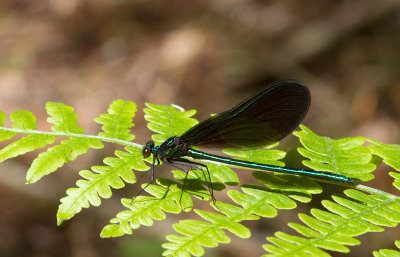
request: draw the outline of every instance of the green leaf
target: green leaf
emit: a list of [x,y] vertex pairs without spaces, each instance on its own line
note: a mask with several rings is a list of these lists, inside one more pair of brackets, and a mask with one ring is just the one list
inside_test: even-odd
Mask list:
[[103,147],[103,145],[98,139],[84,138],[73,138],[70,140],[66,140],[62,141],[60,145],[57,145],[47,149],[47,151],[40,154],[38,156],[32,163],[27,173],[26,179],[28,183],[34,183],[41,179],[42,177],[51,173],[55,171],[66,163],[75,160],[78,156],[87,152],[91,148],[96,148],[98,149]]
[[399,191],[400,189],[400,173],[394,172],[389,172],[389,175],[393,177],[394,178],[396,179],[394,180],[393,184]]
[[[236,159],[268,164],[273,165],[282,166],[285,164],[279,160],[284,158],[286,154],[284,151],[276,150],[258,150],[260,149],[252,150],[226,149],[224,149],[223,152],[228,155],[232,156]],[[219,164],[204,162],[209,168],[211,172],[211,176],[217,179],[225,184],[232,185],[236,185],[240,182],[235,172],[233,172],[229,165],[223,164]],[[278,145],[280,143],[276,143],[270,146],[264,148],[269,149]],[[241,169],[249,169],[251,168],[238,167]]]
[[2,128],[5,124],[6,118],[6,114],[4,112],[0,111],[0,125]]
[[198,215],[204,219],[211,222],[206,222],[194,220],[183,220],[173,226],[175,230],[184,236],[173,235],[169,235],[166,237],[169,242],[162,245],[166,250],[163,254],[163,256],[185,256],[189,253],[196,256],[200,256],[204,254],[203,246],[208,247],[215,247],[220,243],[229,243],[230,239],[222,229],[225,229],[238,236],[244,238],[249,238],[251,234],[249,229],[238,222],[245,220],[256,220],[260,218],[247,212],[245,209],[221,202],[216,202],[221,214],[213,213],[200,210],[194,210]]
[[[39,154],[37,158],[33,161],[31,166],[28,170],[26,179],[28,183],[33,183],[38,181],[44,176],[49,174],[61,167],[67,162],[75,160],[78,156],[87,152],[91,148],[103,148],[103,145],[99,139],[83,137],[69,137],[72,139],[61,141],[60,145],[53,146],[43,153]],[[70,133],[79,134],[84,133],[84,130],[78,126],[77,115],[73,112],[73,108],[61,103],[54,103],[50,102],[46,104],[46,109],[49,115],[48,121],[54,124],[51,129],[55,132],[60,132],[68,134]]]
[[[239,179],[237,175],[232,169],[232,168],[226,165],[222,164],[203,162],[201,162],[206,164],[210,172],[211,178],[212,181],[215,182],[219,181],[225,184],[233,186],[239,184]],[[221,189],[224,188],[223,186]]]
[[135,102],[129,101],[125,101],[120,99],[114,101],[110,106],[107,114],[102,114],[97,118],[95,118],[95,121],[101,124],[103,124],[102,128],[104,132],[100,132],[99,136],[103,137],[107,137],[121,140],[130,141],[134,139],[134,135],[130,134],[130,130],[134,125],[132,121],[136,111],[137,111]]
[[255,171],[252,175],[261,183],[273,190],[281,193],[288,196],[293,199],[305,203],[310,202],[312,198],[312,194],[321,194],[322,190],[321,186],[316,182],[310,179],[305,177],[292,175],[282,174],[275,174],[275,176],[263,171]]
[[104,159],[104,163],[108,166],[93,166],[92,171],[86,170],[79,171],[80,176],[84,178],[77,181],[77,188],[69,188],[67,191],[67,196],[61,199],[61,203],[58,210],[57,215],[58,223],[59,225],[66,220],[70,219],[84,208],[88,208],[90,204],[94,206],[99,206],[101,203],[100,197],[105,198],[110,198],[112,194],[111,192],[111,188],[119,189],[125,186],[123,180],[128,183],[136,183],[136,178],[132,170],[146,171],[149,167],[142,161],[141,149],[134,147],[126,147],[127,152],[118,150],[115,153],[118,158],[112,157],[108,157]]
[[[8,159],[13,158],[46,146],[46,145],[54,143],[55,139],[55,136],[51,135],[35,134],[31,134],[20,139],[6,146],[0,150],[0,163]],[[36,130],[36,119],[31,112],[25,111],[16,111],[11,114],[10,118],[13,123],[12,127],[16,129],[25,130]]]
[[21,139],[10,144],[0,150],[0,162],[3,162],[5,160],[16,157],[35,150],[39,148],[45,147],[46,145],[51,144],[55,142],[55,136],[49,135],[41,135],[33,134],[22,138]]
[[279,150],[275,150],[277,149],[271,150],[271,149],[279,145],[279,143],[278,142],[266,147],[262,150],[261,149],[249,150],[231,149],[227,149],[223,150],[224,153],[234,157],[236,159],[244,160],[248,161],[250,160],[253,162],[268,164],[278,166],[284,166],[283,162],[278,160],[285,158],[286,152]]
[[[69,188],[61,201],[57,214],[58,224],[70,219],[84,208],[101,205],[102,198],[111,198],[113,189],[125,188],[126,183],[136,183],[136,171],[148,171],[149,167],[144,163],[140,145],[130,142],[135,137],[129,131],[134,125],[132,121],[136,111],[136,105],[131,101],[116,100],[110,106],[107,114],[101,114],[95,120],[103,126],[98,136],[84,134],[83,128],[79,127],[77,117],[72,107],[59,103],[47,103],[46,108],[50,116],[48,120],[52,125],[52,132],[37,131],[34,114],[26,111],[16,111],[11,114],[12,128],[5,128],[6,115],[0,111],[0,140],[9,140],[17,134],[23,134],[0,150],[0,162],[54,143],[57,136],[66,138],[40,154],[33,162],[27,173],[27,183],[32,183],[53,172],[66,163],[87,152],[89,148],[103,148],[102,140],[125,145],[125,151],[115,150],[115,157],[106,157],[102,166],[97,165],[79,172],[81,177],[73,188]],[[253,176],[260,185],[245,184],[240,186],[241,190],[226,190],[232,204],[217,202],[217,213],[195,209],[200,220],[182,220],[173,226],[178,234],[168,235],[164,255],[173,256],[203,255],[206,247],[215,247],[222,243],[230,243],[231,237],[227,231],[241,238],[249,238],[252,232],[242,221],[277,217],[279,209],[292,209],[297,207],[296,201],[306,203],[311,201],[312,195],[322,193],[322,187],[312,179],[300,176],[260,171],[253,171]],[[349,252],[351,246],[361,243],[354,237],[370,232],[382,232],[385,227],[396,227],[400,221],[400,202],[399,197],[362,185],[347,185],[375,194],[368,194],[352,189],[344,191],[344,195],[334,195],[332,200],[322,200],[323,209],[312,209],[310,214],[299,214],[300,222],[288,224],[298,235],[292,235],[279,231],[267,238],[270,243],[263,246],[270,253],[264,256],[330,256],[327,251]],[[179,182],[161,178],[156,179],[157,184],[141,185],[150,196],[139,195],[135,200],[124,198],[120,201],[126,209],[118,213],[102,231],[101,237],[114,237],[132,233],[143,225],[152,226],[156,220],[165,220],[167,213],[177,214],[183,211],[192,211],[194,203],[192,197],[207,201],[211,199],[208,187],[211,181],[213,190],[222,190],[227,185],[237,186],[240,180],[230,165],[198,161],[207,165],[208,169],[198,170],[175,170],[171,172]],[[303,125],[302,130],[295,133],[306,148],[299,148],[299,152],[311,160],[305,160],[304,164],[314,169],[342,174],[364,181],[372,178],[371,172],[375,169],[374,160],[382,160],[395,169],[399,169],[400,149],[399,145],[387,145],[368,138],[374,144],[364,148],[365,138],[358,137],[335,140],[317,135]],[[180,135],[197,123],[193,117],[195,110],[185,111],[178,107],[147,104],[146,113],[149,128],[159,134],[152,137],[156,142],[162,142],[171,136]],[[276,144],[265,149],[242,151],[229,149],[223,152],[238,159],[283,166],[282,159],[286,152],[269,149]],[[396,255],[398,251],[384,249],[374,253],[375,257]],[[400,174],[391,171],[395,188],[400,188]],[[153,162],[150,156],[147,161]]]
[[50,117],[46,120],[50,123],[55,124],[50,128],[55,132],[71,133],[80,134],[84,133],[84,129],[77,126],[78,123],[77,118],[77,114],[73,113],[73,108],[62,103],[47,102],[46,109]]
[[174,229],[184,235],[169,235],[166,237],[169,242],[162,245],[166,250],[163,255],[166,256],[189,256],[188,253],[199,257],[205,253],[203,247],[216,247],[220,243],[229,243],[231,239],[225,234],[224,230],[227,230],[239,237],[244,238],[250,238],[250,230],[238,222],[246,220],[256,220],[260,217],[274,217],[278,214],[276,208],[289,209],[296,207],[295,202],[289,198],[266,188],[253,185],[242,185],[242,189],[244,193],[234,190],[229,190],[228,195],[234,202],[243,207],[239,207],[221,202],[217,202],[218,209],[220,213],[213,213],[200,210],[194,210],[197,214],[208,222],[193,220],[184,220],[174,225]]
[[326,137],[319,136],[314,133],[304,125],[300,125],[302,130],[294,132],[292,133],[298,137],[305,148],[298,148],[299,153],[311,160],[309,161],[304,159],[303,164],[315,170],[326,171],[344,175],[363,181],[371,180],[374,176],[370,173],[377,167],[371,163],[372,157],[367,147],[362,146],[366,139],[362,137],[346,138],[336,140]]
[[[274,237],[268,237],[266,239],[277,246],[269,245],[263,245],[263,248],[273,254],[267,255],[262,256],[293,256],[297,257],[308,256],[330,256],[329,254],[323,251],[316,247],[312,244],[307,244],[308,240],[300,237],[287,234],[283,232],[276,232]],[[302,247],[301,251],[294,250],[290,251],[285,251],[293,246],[297,246]]]
[[382,226],[396,227],[400,221],[400,199],[381,195],[367,195],[357,190],[349,189],[344,191],[345,195],[338,195],[332,196],[335,202],[326,200],[322,201],[323,206],[328,210],[311,209],[312,216],[304,214],[299,214],[299,217],[305,225],[293,223],[288,224],[305,238],[295,237],[281,232],[277,232],[274,237],[269,237],[266,239],[274,245],[269,244],[263,245],[264,249],[272,254],[267,256],[304,256],[312,254],[319,254],[316,256],[330,256],[322,250],[328,250],[342,252],[346,253],[350,251],[347,246],[357,245],[361,243],[353,237],[369,232],[376,232],[383,231]]
[[145,119],[149,121],[148,128],[153,131],[160,134],[153,134],[152,139],[156,142],[163,142],[172,136],[180,135],[186,131],[190,128],[199,122],[191,117],[197,112],[194,110],[184,111],[173,106],[167,106],[157,105],[146,103],[147,108],[144,109],[145,114]]
[[382,158],[385,163],[398,171],[400,171],[400,147],[399,145],[389,144],[385,144],[376,140],[370,139],[367,140],[375,145],[368,146],[370,150],[373,154],[377,155]]
[[[254,210],[254,214],[264,217],[275,217],[277,213],[277,209],[292,209],[297,206],[295,201],[284,195],[280,193],[270,189],[253,185],[246,184],[241,186],[241,188],[245,194],[241,194],[240,192],[233,190],[229,190],[228,193],[232,200],[238,204],[242,205],[245,209],[249,209],[249,203],[251,206]],[[242,197],[238,199],[237,195]]]
[[12,127],[17,129],[26,130],[35,130],[36,128],[36,119],[32,113],[27,111],[14,111],[10,116],[11,121],[13,122]]
[[[132,234],[132,230],[136,230],[142,225],[149,226],[153,225],[153,220],[163,220],[167,217],[164,212],[174,213],[176,214],[181,212],[181,209],[178,203],[180,198],[181,192],[177,185],[170,181],[170,186],[167,190],[167,188],[151,184],[147,186],[145,190],[155,197],[141,196],[136,197],[135,200],[125,198],[121,200],[122,204],[129,209],[118,213],[116,217],[110,220],[110,224],[104,227],[100,237],[117,237],[126,234]],[[182,202],[186,203],[191,200],[187,194],[182,194]]]
[[16,133],[8,130],[4,130],[3,128],[5,124],[6,118],[6,116],[4,112],[0,111],[0,141],[3,141],[8,140],[12,138],[16,135]]
[[[36,119],[31,112],[25,111],[14,111],[10,116],[11,121],[13,122],[12,127],[13,128],[23,130],[32,130],[36,129]],[[0,134],[0,141],[2,141],[7,140],[13,138],[16,134],[15,132],[4,130],[2,130]],[[6,116],[4,112],[0,112],[0,126],[4,126],[6,118]],[[18,154],[15,155],[11,154],[10,155],[4,154],[7,156],[11,156],[9,157],[3,157],[3,160],[17,156]],[[11,151],[7,149],[3,151],[6,152]],[[19,148],[14,145],[14,146],[10,148]],[[26,152],[22,151],[19,153],[22,154]],[[36,147],[39,148],[41,147]]]

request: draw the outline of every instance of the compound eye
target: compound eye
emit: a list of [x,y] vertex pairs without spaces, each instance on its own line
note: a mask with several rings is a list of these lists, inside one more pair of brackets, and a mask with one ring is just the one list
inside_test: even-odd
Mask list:
[[148,142],[147,142],[145,146],[144,146],[142,150],[142,154],[144,158],[148,158],[150,155],[154,146],[154,142],[150,141]]
[[142,150],[142,154],[144,158],[148,158],[150,156],[151,152],[151,151],[146,145]]

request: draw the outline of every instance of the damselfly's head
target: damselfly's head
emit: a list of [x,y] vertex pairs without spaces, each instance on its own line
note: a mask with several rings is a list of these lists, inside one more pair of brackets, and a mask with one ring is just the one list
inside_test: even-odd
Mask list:
[[144,158],[148,158],[153,151],[154,147],[154,145],[155,145],[153,141],[148,141],[145,146],[144,146],[142,150],[142,154]]

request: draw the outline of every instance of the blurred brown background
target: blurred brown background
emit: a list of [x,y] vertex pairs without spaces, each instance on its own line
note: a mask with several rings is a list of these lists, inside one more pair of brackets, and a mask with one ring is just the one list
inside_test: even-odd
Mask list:
[[[92,119],[104,112],[112,101],[119,98],[136,101],[139,109],[133,130],[137,142],[143,144],[151,135],[144,122],[142,109],[145,102],[160,104],[177,104],[187,109],[197,108],[200,121],[209,115],[229,108],[267,83],[278,79],[293,78],[303,81],[309,86],[312,96],[312,106],[304,123],[316,132],[330,137],[361,136],[370,137],[388,143],[399,143],[400,91],[400,0],[301,1],[223,0],[202,1],[86,0],[51,0],[47,1],[1,0],[0,5],[0,109],[7,113],[22,109],[30,110],[37,116],[38,129],[49,130],[43,105],[49,101],[63,102],[74,107],[82,127],[89,133],[96,134],[100,127]],[[87,209],[60,227],[56,226],[56,213],[59,200],[78,178],[78,171],[100,163],[103,157],[112,155],[115,146],[108,146],[104,151],[94,150],[34,185],[25,185],[25,172],[38,152],[0,164],[0,256],[77,256],[161,256],[160,245],[166,234],[172,232],[170,225],[182,217],[168,215],[167,222],[156,222],[154,226],[134,231],[134,235],[115,239],[99,239],[99,231],[121,209],[120,196],[134,195],[138,188],[127,189],[128,194],[115,190],[112,198],[104,201],[101,207]],[[261,246],[278,229],[294,234],[285,224],[289,221],[298,222],[295,211],[280,211],[279,219],[244,223],[254,231],[251,240],[241,240],[232,235],[233,243],[216,249],[207,249],[207,256],[258,256],[263,253]],[[369,234],[360,238],[364,243],[358,247],[352,247],[350,256],[365,256],[380,248],[392,248],[400,233],[393,229],[384,234]],[[387,167],[383,166],[373,186],[392,191]],[[292,137],[282,143],[281,149],[289,152],[289,160],[298,158],[294,151],[298,145]],[[292,160],[293,165],[300,165],[299,160]]]

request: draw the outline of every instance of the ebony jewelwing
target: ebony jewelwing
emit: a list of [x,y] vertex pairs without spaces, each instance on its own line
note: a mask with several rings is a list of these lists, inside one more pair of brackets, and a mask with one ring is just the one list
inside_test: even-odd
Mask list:
[[[231,165],[259,170],[291,174],[306,176],[329,182],[352,183],[354,179],[341,175],[327,172],[304,169],[289,168],[246,161],[215,155],[196,150],[191,147],[214,149],[234,148],[247,149],[253,149],[262,147],[283,139],[297,127],[304,118],[309,108],[311,98],[308,88],[301,82],[294,80],[285,80],[272,83],[246,99],[234,107],[209,118],[192,127],[180,136],[172,136],[160,145],[156,147],[153,141],[148,141],[141,151],[144,158],[154,155],[151,171],[151,182],[143,190],[154,181],[154,168],[162,161],[187,173],[183,182],[185,186],[188,171],[181,165],[201,170],[213,201],[215,203],[211,182],[211,178],[207,166],[201,163],[192,161],[182,157],[190,157],[194,159],[213,161]],[[204,172],[203,168],[208,170],[208,181]]]

